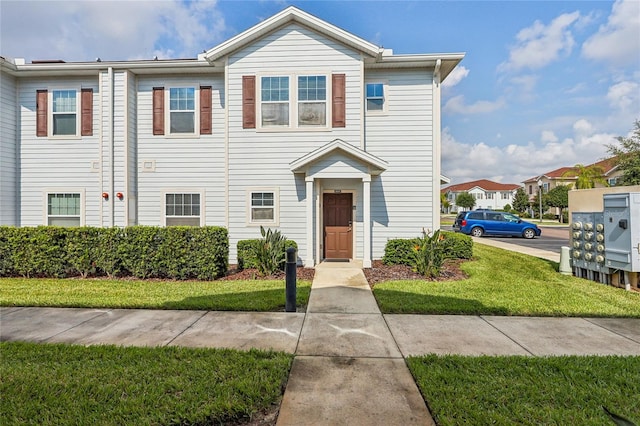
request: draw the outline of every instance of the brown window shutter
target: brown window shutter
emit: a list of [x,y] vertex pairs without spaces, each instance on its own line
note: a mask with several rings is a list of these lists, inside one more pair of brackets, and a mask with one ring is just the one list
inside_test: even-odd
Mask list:
[[332,74],[332,127],[346,127],[346,117],[345,108],[346,104],[345,99],[345,74]]
[[36,136],[41,137],[46,137],[48,134],[48,90],[37,90],[36,105]]
[[256,76],[243,76],[243,91],[242,95],[243,99],[243,128],[256,128]]
[[153,87],[153,135],[164,135],[164,87]]
[[208,135],[212,134],[212,90],[211,86],[200,86],[200,134],[204,134]]
[[93,136],[93,89],[85,88],[81,90],[81,136]]

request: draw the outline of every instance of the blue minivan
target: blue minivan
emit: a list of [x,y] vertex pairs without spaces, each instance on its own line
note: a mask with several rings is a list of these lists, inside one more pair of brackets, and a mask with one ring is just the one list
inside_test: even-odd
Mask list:
[[517,216],[510,213],[488,210],[477,210],[471,211],[460,212],[457,216],[453,226],[454,230],[476,237],[480,237],[483,235],[499,235],[524,237],[530,239],[541,235],[541,231],[536,224],[524,221]]

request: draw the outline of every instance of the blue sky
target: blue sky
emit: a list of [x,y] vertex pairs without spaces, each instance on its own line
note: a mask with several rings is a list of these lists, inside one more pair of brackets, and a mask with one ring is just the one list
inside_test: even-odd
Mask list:
[[567,2],[561,1],[235,1],[0,1],[0,54],[4,57],[34,59],[62,59],[69,61],[115,60],[149,58],[191,58],[293,4],[366,40],[401,53],[467,52],[465,58],[443,86],[442,107],[443,145],[442,170],[455,184],[477,179],[490,179],[505,183],[515,183],[559,167],[591,163],[607,157],[606,145],[615,142],[615,136],[629,135],[635,120],[640,119],[640,0]]

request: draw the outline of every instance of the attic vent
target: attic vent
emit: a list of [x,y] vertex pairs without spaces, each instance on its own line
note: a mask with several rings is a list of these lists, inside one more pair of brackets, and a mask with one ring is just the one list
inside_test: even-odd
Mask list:
[[31,64],[46,64],[61,63],[65,63],[65,61],[60,59],[55,60],[55,59],[53,60],[32,60]]

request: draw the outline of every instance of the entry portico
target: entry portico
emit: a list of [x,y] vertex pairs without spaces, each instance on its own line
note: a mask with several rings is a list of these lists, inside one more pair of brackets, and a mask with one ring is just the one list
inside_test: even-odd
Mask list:
[[[290,168],[293,173],[304,175],[306,190],[306,253],[305,266],[311,267],[326,258],[343,258],[350,254],[349,258],[362,258],[363,267],[371,267],[372,262],[371,249],[371,181],[387,169],[387,162],[340,139],[335,140],[309,153],[290,163]],[[356,233],[354,211],[361,211],[362,235]],[[344,194],[345,196],[330,196],[326,194]]]

